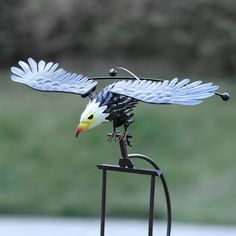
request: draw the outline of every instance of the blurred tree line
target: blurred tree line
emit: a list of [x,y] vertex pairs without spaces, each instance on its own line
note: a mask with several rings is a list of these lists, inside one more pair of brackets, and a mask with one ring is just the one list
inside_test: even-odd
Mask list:
[[66,54],[80,56],[84,55],[110,57],[115,56],[124,56],[131,57],[136,56],[148,58],[154,57],[172,64],[178,67],[193,66],[216,75],[233,77],[236,73],[236,0],[121,0],[117,1],[99,0],[0,0],[0,60],[1,66],[8,65],[19,59],[30,56],[44,58],[60,57]]

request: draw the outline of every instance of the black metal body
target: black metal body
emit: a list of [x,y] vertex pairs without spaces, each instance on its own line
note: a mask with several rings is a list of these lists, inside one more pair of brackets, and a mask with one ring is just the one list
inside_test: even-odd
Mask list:
[[[127,144],[125,140],[121,139],[119,141],[121,153],[121,157],[119,161],[119,165],[112,165],[102,164],[97,166],[102,172],[102,190],[101,213],[101,221],[100,236],[105,236],[105,224],[106,210],[107,176],[107,171],[123,172],[127,173],[136,174],[146,175],[150,176],[150,189],[149,212],[148,236],[153,236],[153,222],[154,216],[155,194],[155,181],[156,177],[160,177],[164,191],[165,195],[167,210],[167,227],[166,236],[170,236],[171,230],[171,205],[169,193],[167,184],[164,176],[161,170],[155,162],[150,158],[144,155],[138,154],[128,154],[127,149]],[[152,165],[153,169],[135,168],[131,160],[134,159],[141,159],[147,162]],[[122,134],[117,134],[118,139]]]

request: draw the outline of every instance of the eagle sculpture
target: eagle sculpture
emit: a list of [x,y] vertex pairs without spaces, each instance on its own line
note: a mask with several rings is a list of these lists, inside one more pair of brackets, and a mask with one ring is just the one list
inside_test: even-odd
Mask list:
[[[189,79],[178,80],[177,78],[170,80],[152,80],[140,78],[131,73],[132,77],[127,80],[121,80],[110,84],[97,93],[95,91],[97,83],[96,78],[91,78],[79,74],[67,72],[63,69],[59,68],[57,63],[49,62],[47,63],[41,59],[38,63],[30,57],[27,62],[19,61],[19,67],[11,67],[11,80],[25,84],[36,90],[48,92],[57,92],[77,94],[83,97],[89,97],[90,101],[81,115],[80,122],[76,130],[76,137],[83,131],[90,129],[109,121],[113,121],[113,134],[107,139],[111,141],[116,135],[116,131],[117,127],[124,126],[124,133],[119,137],[125,141],[127,137],[127,129],[133,121],[133,109],[139,101],[152,104],[167,104],[190,105],[196,105],[201,103],[203,99],[210,97],[216,94],[221,96],[223,100],[228,100],[228,94],[220,94],[215,92],[219,87],[210,83],[202,83],[202,81],[197,81],[190,83]],[[115,71],[113,71],[114,76]]]

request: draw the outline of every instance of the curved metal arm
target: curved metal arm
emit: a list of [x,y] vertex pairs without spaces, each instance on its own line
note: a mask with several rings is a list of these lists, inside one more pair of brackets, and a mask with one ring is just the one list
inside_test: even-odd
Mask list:
[[167,183],[166,181],[163,173],[157,164],[150,158],[144,155],[140,154],[129,154],[128,157],[130,159],[141,159],[147,162],[152,165],[155,169],[156,170],[160,173],[159,175],[161,180],[165,195],[167,211],[167,227],[166,236],[170,236],[171,232],[172,216],[171,209],[171,205],[170,196],[168,188]]

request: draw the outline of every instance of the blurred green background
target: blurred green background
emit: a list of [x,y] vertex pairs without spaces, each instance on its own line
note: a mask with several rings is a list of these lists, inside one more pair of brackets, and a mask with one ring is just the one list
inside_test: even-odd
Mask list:
[[[120,155],[117,143],[107,144],[106,133],[112,130],[111,123],[82,134],[79,139],[75,139],[75,130],[81,114],[88,101],[74,95],[62,94],[39,93],[10,81],[10,66],[16,65],[18,60],[23,60],[30,57],[58,62],[64,69],[90,76],[106,75],[110,68],[116,66],[124,66],[138,75],[167,79],[175,77],[209,81],[219,84],[222,92],[226,91],[231,94],[231,100],[225,103],[216,96],[206,100],[202,105],[192,107],[172,106],[154,106],[140,103],[135,110],[136,122],[129,128],[134,135],[133,141],[134,147],[129,149],[129,153],[143,153],[153,158],[163,170],[169,184],[172,201],[174,221],[186,221],[208,223],[226,223],[236,224],[235,150],[236,132],[235,118],[236,114],[235,89],[236,61],[236,2],[232,0],[219,1],[207,0],[178,1],[164,0],[95,1],[75,0],[17,0],[0,0],[0,62],[1,68],[0,91],[0,214],[17,214],[98,217],[100,209],[101,173],[96,168],[96,164],[107,163],[116,164]],[[115,217],[147,217],[147,211],[149,179],[125,174],[114,174],[109,177],[108,215]],[[156,217],[165,218],[165,209],[161,188],[157,188],[159,196]],[[136,163],[138,167],[144,164]]]

